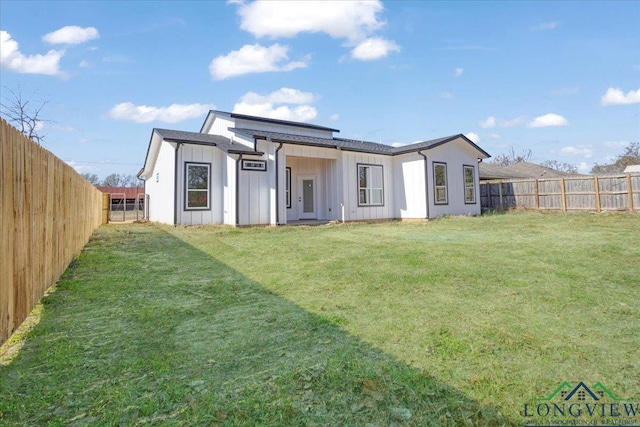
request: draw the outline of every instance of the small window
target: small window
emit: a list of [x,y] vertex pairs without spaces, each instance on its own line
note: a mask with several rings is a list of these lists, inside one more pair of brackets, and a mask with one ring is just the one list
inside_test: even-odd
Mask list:
[[447,167],[446,163],[433,163],[434,175],[434,186],[435,190],[434,192],[435,204],[448,204],[447,189]]
[[463,166],[464,174],[465,196],[465,204],[476,204],[475,187],[475,170],[474,166],[465,165]]
[[358,164],[358,206],[381,206],[384,204],[383,195],[383,167],[380,165],[366,165]]
[[185,166],[186,194],[185,207],[186,210],[205,210],[210,209],[210,193],[209,189],[210,185],[210,164],[194,163],[186,163]]
[[265,171],[267,170],[266,161],[262,160],[242,160],[242,169],[244,170],[261,171]]
[[287,166],[286,171],[285,190],[286,202],[286,206],[287,208],[291,208],[291,168]]

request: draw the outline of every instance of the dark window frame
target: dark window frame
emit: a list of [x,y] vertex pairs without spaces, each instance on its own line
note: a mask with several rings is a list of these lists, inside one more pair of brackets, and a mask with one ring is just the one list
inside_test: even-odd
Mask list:
[[291,199],[292,201],[291,192],[291,167],[286,167],[285,170],[285,189],[286,207],[287,209],[291,209]]
[[[184,211],[210,211],[212,203],[211,202],[211,163],[199,162],[184,162]],[[198,167],[207,166],[207,187],[206,191],[207,197],[207,207],[189,207],[189,200],[188,196],[190,191],[203,191],[196,189],[190,190],[188,186],[189,166],[200,166]]]
[[[469,165],[463,164],[463,179],[464,193],[463,195],[465,204],[475,204],[477,203],[475,179],[476,175],[475,165]],[[471,169],[473,173],[473,180],[471,188],[467,186],[466,175],[466,169]],[[473,190],[473,200],[468,202],[467,197],[467,189],[470,188]]]
[[[356,196],[358,204],[358,207],[381,207],[385,206],[385,202],[384,173],[384,166],[380,164],[360,163],[356,163],[356,179],[357,183],[356,190]],[[374,168],[380,168],[381,174],[381,179],[382,187],[379,189],[382,191],[381,198],[381,203],[361,203],[360,198],[360,167]],[[369,188],[369,192],[373,187],[364,187],[365,190]]]
[[[242,170],[251,171],[255,171],[266,172],[267,170],[267,161],[265,160],[242,159],[241,168]],[[260,164],[263,166],[258,167],[246,166],[247,163],[253,163]]]
[[[448,191],[447,162],[432,162],[433,176],[434,198],[434,205],[448,205]],[[436,166],[443,166],[445,170],[444,175],[445,182],[444,186],[440,185],[437,185],[436,172]],[[444,191],[445,199],[444,201],[438,201],[438,187],[444,187]]]

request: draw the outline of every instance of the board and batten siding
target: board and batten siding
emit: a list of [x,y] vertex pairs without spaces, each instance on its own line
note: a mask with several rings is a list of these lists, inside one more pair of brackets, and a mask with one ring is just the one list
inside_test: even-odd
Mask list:
[[285,213],[287,221],[299,220],[301,208],[298,201],[300,196],[299,177],[316,177],[316,216],[318,220],[340,220],[340,211],[341,191],[338,164],[337,160],[340,156],[340,152],[334,149],[319,147],[286,144],[280,152],[284,157],[279,160],[286,165],[281,167],[281,205],[286,206],[285,184],[286,180],[285,167],[291,167],[291,208],[287,209]]
[[[343,187],[344,221],[360,221],[390,219],[394,218],[394,208],[393,161],[393,157],[373,154],[342,151],[341,167],[342,171]],[[383,166],[383,206],[358,206],[358,164],[380,165]]]
[[[226,164],[225,160],[226,154],[221,150],[214,146],[187,144],[182,144],[178,151],[178,158],[177,185],[179,197],[177,201],[178,203],[178,223],[185,225],[222,224],[224,220],[224,183],[226,179]],[[187,163],[201,163],[210,165],[209,190],[209,204],[210,208],[206,210],[186,210],[186,192],[185,171]]]
[[175,143],[170,143],[163,140],[160,144],[156,161],[151,176],[145,180],[145,191],[149,196],[149,217],[150,221],[168,224],[174,224],[174,206],[175,194],[174,190],[175,170]]
[[267,162],[267,171],[242,170],[241,162],[238,176],[239,194],[238,204],[239,214],[239,225],[264,225],[275,224],[275,174],[275,144],[264,141],[258,141],[258,151],[265,153],[262,157],[244,155],[242,159],[249,160],[262,160]]
[[[429,218],[447,215],[479,215],[481,211],[479,187],[477,152],[465,140],[459,139],[424,152],[428,159],[428,182],[429,204]],[[434,172],[433,163],[447,163],[447,204],[435,204]],[[475,204],[465,204],[464,170],[463,165],[474,166]]]
[[401,219],[413,219],[426,218],[427,214],[426,207],[425,182],[425,165],[424,158],[420,155],[416,153],[412,153],[394,157],[394,195],[395,204],[394,217]]

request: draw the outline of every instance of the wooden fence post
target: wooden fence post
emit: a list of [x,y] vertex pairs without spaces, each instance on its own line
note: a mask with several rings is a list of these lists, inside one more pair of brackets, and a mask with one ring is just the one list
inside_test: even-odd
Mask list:
[[626,176],[627,187],[628,201],[628,208],[629,212],[634,212],[633,199],[633,192],[631,176],[629,173]]
[[539,190],[539,183],[538,179],[535,179],[535,190],[536,208],[538,210],[540,210]]
[[500,210],[504,210],[503,205],[503,200],[502,185],[502,181],[500,181],[498,185],[499,185],[499,196]]
[[595,197],[596,207],[596,211],[599,212],[601,211],[601,205],[600,198],[599,185],[598,176],[594,174]]
[[564,177],[561,177],[560,180],[561,187],[562,207],[562,211],[565,212],[566,212],[567,208],[566,207],[566,197],[565,182]]

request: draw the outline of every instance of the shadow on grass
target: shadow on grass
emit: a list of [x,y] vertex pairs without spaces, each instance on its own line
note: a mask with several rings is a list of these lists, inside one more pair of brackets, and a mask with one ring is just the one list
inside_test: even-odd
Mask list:
[[154,226],[102,227],[60,280],[57,291],[44,299],[43,321],[31,332],[19,356],[8,366],[0,368],[0,421],[10,424],[79,424],[248,425],[416,425],[510,425],[516,422],[504,419],[495,409],[482,406],[454,389],[402,363],[340,329],[338,320],[312,314],[267,290],[221,262]]

